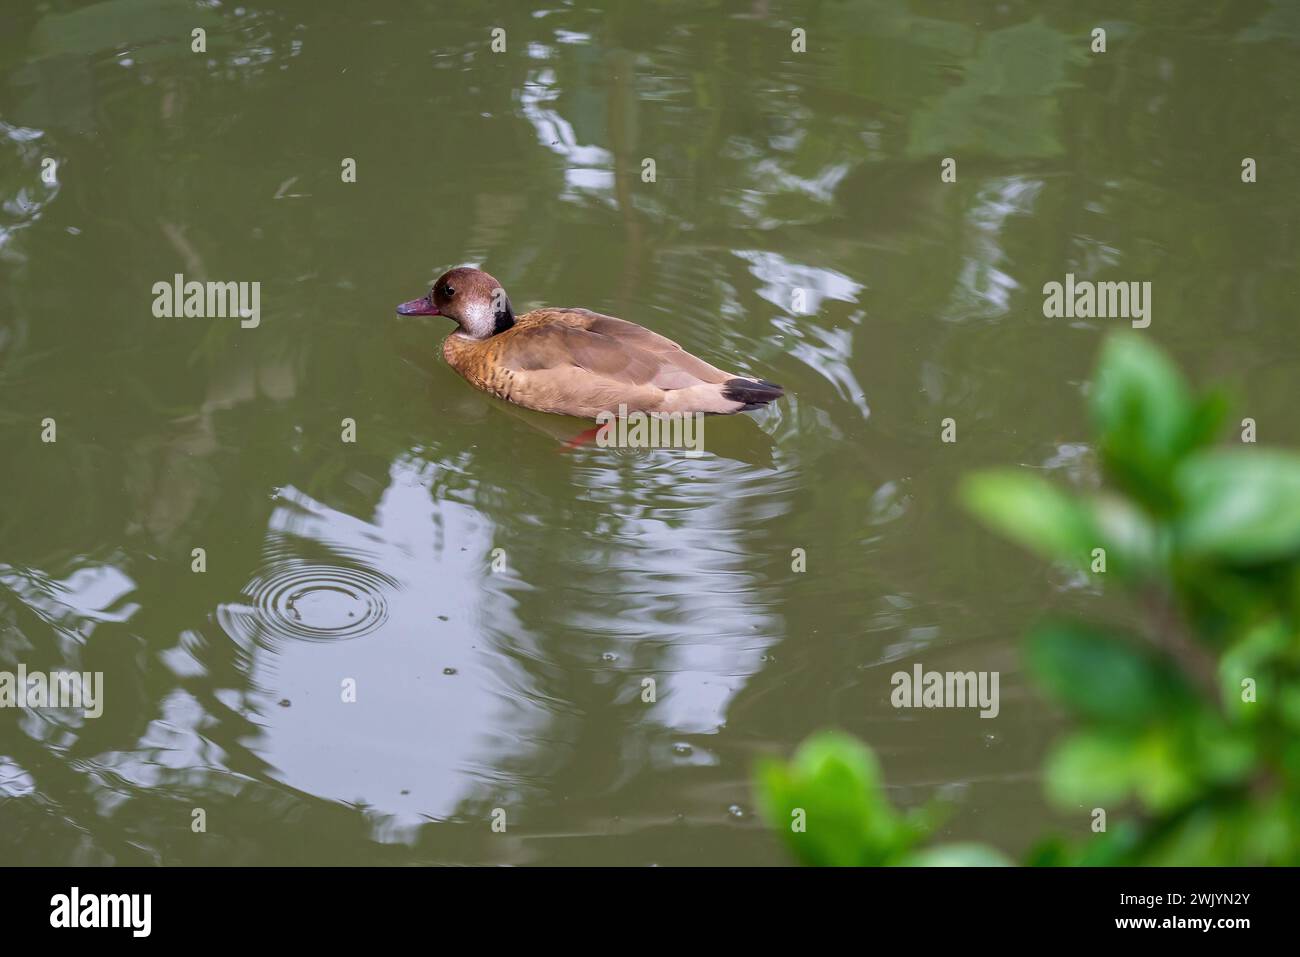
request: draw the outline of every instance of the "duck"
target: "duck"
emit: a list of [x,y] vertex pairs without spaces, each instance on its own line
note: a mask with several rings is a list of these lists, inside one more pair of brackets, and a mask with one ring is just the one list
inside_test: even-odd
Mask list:
[[395,311],[401,316],[441,316],[456,322],[457,328],[443,341],[442,354],[447,364],[474,387],[513,404],[532,410],[597,420],[602,414],[651,413],[733,414],[762,408],[785,394],[781,386],[765,380],[726,372],[684,350],[678,343],[635,323],[582,308],[542,307],[517,316],[501,284],[484,270],[461,266],[443,273],[426,296],[400,304]]

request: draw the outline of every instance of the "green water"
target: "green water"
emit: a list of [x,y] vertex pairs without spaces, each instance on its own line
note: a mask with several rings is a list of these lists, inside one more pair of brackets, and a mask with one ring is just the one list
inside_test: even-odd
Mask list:
[[[1045,318],[1042,285],[1066,278],[1151,283],[1151,335],[1198,380],[1226,383],[1264,442],[1296,446],[1300,17],[1290,2],[753,2],[554,4],[276,2],[196,7],[181,0],[7,3],[0,17],[0,670],[103,672],[103,715],[58,708],[0,709],[0,863],[316,863],[777,864],[787,857],[757,819],[748,777],[758,754],[787,753],[814,728],[839,725],[873,744],[896,803],[952,802],[945,835],[1022,851],[1044,830],[1083,835],[1087,810],[1050,807],[1037,770],[1061,724],[1022,674],[1017,637],[1046,608],[1103,608],[1119,621],[1136,617],[1092,579],[1045,567],[971,523],[952,498],[958,477],[980,465],[1024,465],[1084,487],[1097,480],[1083,398],[1100,338],[1128,320]],[[707,420],[704,455],[563,446],[582,424],[516,410],[473,390],[439,359],[446,323],[393,316],[445,267],[479,263],[504,283],[517,309],[576,304],[648,325],[717,365],[782,383],[787,398],[756,415]],[[893,709],[890,675],[914,667],[1000,673],[1000,714]],[[194,281],[260,282],[260,319],[155,317],[153,286],[179,273]],[[1089,49],[1096,26],[1107,29],[1106,53]],[[1242,183],[1243,158],[1257,161],[1257,183]]]

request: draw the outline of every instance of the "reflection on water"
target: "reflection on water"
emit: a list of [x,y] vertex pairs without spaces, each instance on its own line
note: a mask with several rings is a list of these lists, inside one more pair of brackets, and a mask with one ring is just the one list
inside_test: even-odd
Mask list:
[[223,606],[216,615],[223,629],[238,641],[248,643],[248,689],[234,691],[239,707],[255,714],[249,746],[274,769],[273,776],[302,791],[382,810],[397,819],[448,818],[465,801],[493,783],[491,732],[512,740],[535,738],[547,713],[534,702],[512,708],[508,666],[494,662],[474,621],[479,612],[474,596],[481,591],[488,530],[472,509],[453,503],[434,504],[422,469],[408,462],[395,464],[371,524],[329,508],[290,488],[280,490],[271,518],[263,565],[245,592],[257,598],[249,605]]
[[[736,530],[783,513],[790,480],[722,458],[699,464],[667,452],[648,452],[645,461],[618,463],[602,451],[590,450],[572,475],[580,497],[605,514],[582,537],[583,546],[571,558],[493,538],[478,509],[429,495],[438,466],[407,456],[394,462],[370,523],[330,508],[292,487],[277,490],[258,569],[237,600],[217,607],[214,620],[244,651],[240,685],[216,689],[215,697],[255,728],[242,739],[273,777],[303,792],[364,806],[386,815],[389,839],[412,840],[410,827],[422,821],[462,818],[472,806],[521,805],[536,799],[560,756],[584,749],[581,713],[570,700],[574,675],[582,675],[601,706],[624,714],[621,746],[638,762],[707,764],[708,752],[671,744],[673,734],[709,735],[724,727],[729,703],[761,665],[780,627],[761,577],[750,568],[746,543]],[[204,641],[191,639],[165,654],[172,671],[193,679],[205,676]],[[541,605],[529,581],[546,577],[546,564],[572,569],[579,588],[555,581]],[[713,502],[710,490],[719,481],[735,489],[733,498]],[[628,486],[646,506],[624,506]],[[646,677],[654,680],[653,700],[644,700]],[[556,658],[569,659],[567,673],[556,673]]]
[[273,648],[282,640],[334,640],[362,636],[380,628],[389,617],[387,593],[401,586],[376,568],[382,564],[372,549],[382,541],[367,524],[333,512],[290,488],[277,491],[277,506],[270,519],[271,534],[264,549],[263,565],[243,591],[245,601],[221,606],[216,613],[224,631],[247,648],[259,642]]
[[[101,0],[13,13],[0,40],[0,571],[0,667],[102,671],[107,703],[100,719],[57,709],[0,709],[0,857],[24,863],[778,863],[785,858],[751,813],[749,770],[759,752],[788,751],[813,728],[837,724],[872,742],[901,804],[952,799],[951,837],[987,840],[1014,853],[1059,818],[1043,804],[1035,776],[1054,724],[1020,675],[1016,636],[1041,608],[1108,602],[1097,583],[1038,566],[973,528],[951,501],[956,477],[975,466],[1014,462],[1087,487],[1097,474],[1078,400],[1106,321],[1044,321],[1040,288],[1061,276],[1153,281],[1158,306],[1151,332],[1198,378],[1227,379],[1275,442],[1294,444],[1296,233],[1295,29],[1281,2],[1234,3],[1187,24],[1140,6],[1110,24],[1111,51],[1090,57],[1083,13],[1012,0],[989,11],[880,0],[828,4],[723,2],[672,13],[641,5],[494,10],[509,47],[494,55],[478,4],[378,2],[359,16],[301,0],[240,7],[171,0]],[[717,364],[782,382],[788,397],[754,416],[707,419],[704,458],[570,446],[585,424],[508,407],[471,390],[436,357],[442,325],[393,319],[391,306],[451,263],[479,263],[506,282],[516,306],[580,305],[647,324]],[[890,672],[919,661],[929,670],[999,670],[1003,702],[997,722],[890,707]],[[174,275],[262,283],[262,325],[152,317],[150,288]],[[1260,156],[1260,183],[1235,178],[1241,155]],[[808,29],[808,53],[790,53],[792,27]],[[204,55],[189,49],[195,25],[209,33]],[[340,180],[342,159],[356,160],[356,183]],[[340,441],[341,420],[356,422],[357,442]],[[959,441],[937,441],[950,416]]]
[[39,218],[43,209],[54,199],[58,191],[57,169],[60,157],[51,154],[42,147],[43,130],[12,126],[0,120],[0,181],[0,258],[16,259],[19,254],[10,248],[10,239],[16,231],[29,226]]

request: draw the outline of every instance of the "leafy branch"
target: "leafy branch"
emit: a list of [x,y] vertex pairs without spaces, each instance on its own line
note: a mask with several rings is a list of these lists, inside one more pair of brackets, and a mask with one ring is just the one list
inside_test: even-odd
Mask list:
[[[1300,455],[1280,450],[1211,447],[1223,424],[1228,402],[1218,393],[1196,396],[1166,355],[1140,337],[1128,333],[1107,340],[1090,396],[1104,488],[1095,494],[1068,491],[1022,470],[993,470],[969,476],[959,487],[964,506],[985,525],[1042,557],[1116,582],[1134,597],[1144,628],[1132,632],[1069,618],[1050,618],[1031,627],[1022,654],[1039,688],[1071,716],[1075,728],[1048,754],[1042,774],[1048,798],[1064,809],[1114,810],[1117,821],[1081,840],[1043,839],[1025,859],[1029,864],[1295,864],[1300,862]],[[770,759],[757,766],[756,786],[763,814],[801,862],[822,865],[990,864],[1006,861],[995,851],[976,845],[928,845],[941,817],[937,807],[899,813],[884,795],[879,768],[869,747],[846,735],[826,731],[807,740],[789,763]]]

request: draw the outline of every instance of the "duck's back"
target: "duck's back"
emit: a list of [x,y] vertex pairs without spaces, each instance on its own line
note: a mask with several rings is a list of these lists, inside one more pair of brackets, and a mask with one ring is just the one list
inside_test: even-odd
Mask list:
[[444,357],[455,370],[476,386],[499,397],[533,409],[591,418],[601,411],[617,411],[621,404],[629,411],[658,412],[686,411],[733,412],[744,402],[723,396],[719,386],[736,378],[683,350],[676,342],[636,324],[580,308],[544,308],[519,316],[511,328],[481,341],[455,333],[444,342]]

